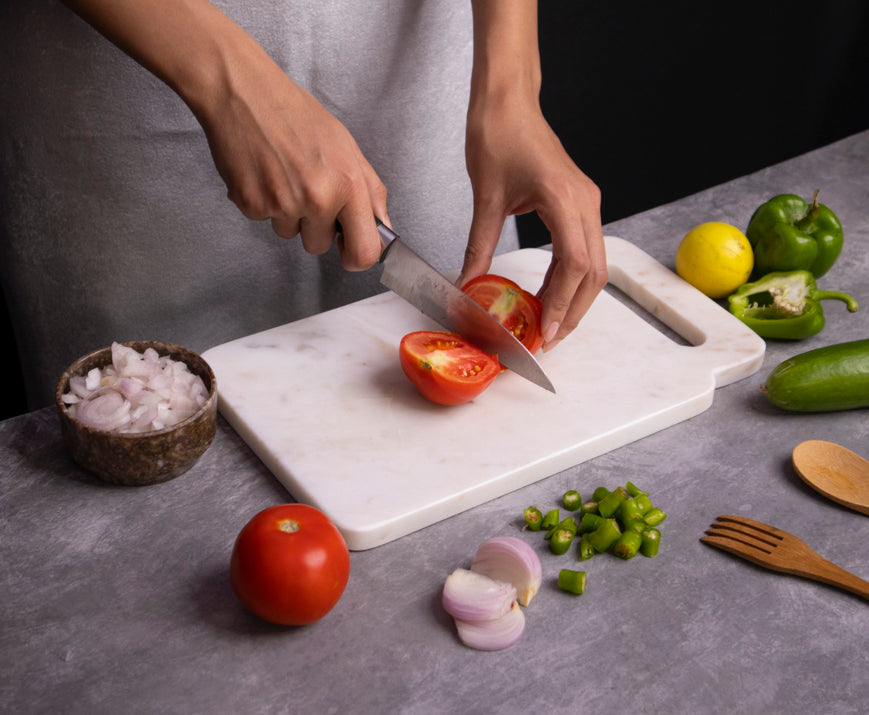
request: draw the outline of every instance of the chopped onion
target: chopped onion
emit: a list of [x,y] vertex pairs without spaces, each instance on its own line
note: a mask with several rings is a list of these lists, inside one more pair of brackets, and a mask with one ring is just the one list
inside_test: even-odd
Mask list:
[[79,403],[76,408],[76,418],[82,423],[95,428],[108,431],[118,430],[130,421],[130,403],[119,393],[113,390],[101,390],[91,394]]
[[510,610],[517,597],[516,588],[508,583],[497,581],[486,576],[463,568],[458,568],[445,581],[442,597],[444,610],[455,618],[467,621],[486,621],[501,617]]
[[510,610],[500,617],[485,621],[466,621],[455,619],[457,630],[459,637],[465,645],[480,650],[491,651],[503,649],[513,645],[520,639],[524,631],[526,617],[515,601]]
[[516,588],[518,601],[523,606],[527,606],[539,589],[542,578],[542,568],[536,552],[525,542],[515,537],[504,536],[491,538],[480,545],[471,566],[471,570],[485,575],[495,580],[510,583]]
[[69,381],[69,390],[61,398],[70,415],[82,423],[96,429],[126,433],[152,431],[177,424],[196,413],[207,402],[208,392],[201,377],[191,372],[184,362],[160,356],[155,349],[149,347],[142,353],[116,342],[111,345],[112,363],[103,368],[93,368],[84,376],[72,376]]

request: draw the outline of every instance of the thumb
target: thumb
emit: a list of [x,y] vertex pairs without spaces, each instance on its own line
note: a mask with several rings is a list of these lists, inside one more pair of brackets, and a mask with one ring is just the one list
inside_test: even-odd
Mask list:
[[482,207],[475,205],[473,217],[469,234],[468,244],[465,252],[463,266],[457,283],[460,287],[473,278],[486,273],[489,269],[504,225],[505,215],[495,206]]

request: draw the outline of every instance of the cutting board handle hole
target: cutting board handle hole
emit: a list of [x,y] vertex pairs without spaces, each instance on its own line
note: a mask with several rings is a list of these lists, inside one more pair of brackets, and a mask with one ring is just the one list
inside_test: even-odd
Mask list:
[[702,343],[702,338],[697,342],[688,339],[648,311],[640,304],[623,291],[611,283],[607,283],[604,290],[613,297],[624,305],[667,338],[677,345],[684,346],[695,346]]

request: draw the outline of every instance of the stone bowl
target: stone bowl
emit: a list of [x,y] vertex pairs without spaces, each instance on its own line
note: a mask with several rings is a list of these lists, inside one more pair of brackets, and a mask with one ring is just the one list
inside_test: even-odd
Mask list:
[[86,375],[92,368],[102,368],[112,363],[111,347],[102,348],[79,358],[62,375],[57,385],[55,399],[61,425],[63,444],[74,461],[106,482],[122,485],[152,485],[176,478],[191,468],[212,443],[216,432],[217,399],[216,382],[212,369],[201,356],[176,344],[154,341],[133,341],[122,343],[140,352],[150,347],[155,349],[160,356],[168,356],[175,361],[183,361],[191,371],[201,377],[209,394],[205,403],[195,414],[173,426],[147,432],[129,433],[106,431],[83,424],[72,417],[61,397],[69,390],[70,378],[77,375]]

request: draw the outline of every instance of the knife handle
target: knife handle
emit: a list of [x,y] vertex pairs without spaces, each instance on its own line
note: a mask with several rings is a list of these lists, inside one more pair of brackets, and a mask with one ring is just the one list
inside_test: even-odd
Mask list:
[[[382,263],[386,256],[389,247],[393,241],[399,238],[399,236],[383,223],[379,218],[375,216],[376,223],[378,232],[383,242],[383,247],[379,261]],[[343,231],[340,222],[336,221],[336,230],[339,235]]]
[[380,257],[379,262],[383,262],[393,241],[400,237],[384,224],[379,218],[375,217],[375,219],[380,236],[384,243],[384,247]]

